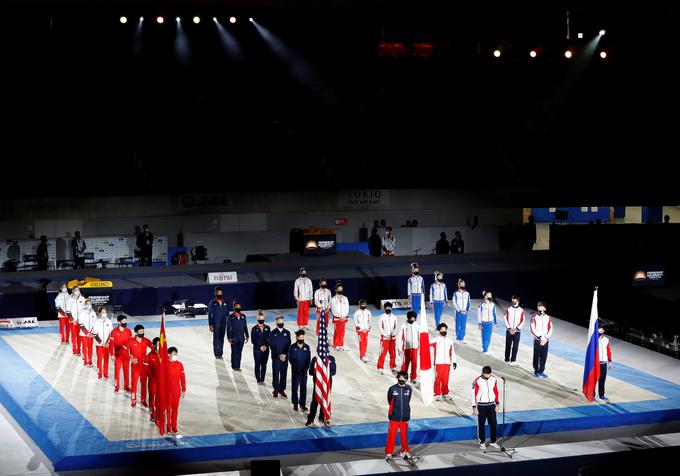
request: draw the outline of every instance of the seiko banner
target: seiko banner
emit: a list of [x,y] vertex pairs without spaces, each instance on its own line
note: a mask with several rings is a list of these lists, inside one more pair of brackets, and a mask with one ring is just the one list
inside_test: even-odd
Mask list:
[[36,317],[28,317],[24,318],[0,318],[0,329],[8,329],[31,328],[38,327],[38,321]]
[[392,303],[393,309],[410,309],[411,307],[411,303],[410,299],[382,299],[380,305],[381,309],[383,308],[385,303],[388,302]]
[[213,284],[226,284],[237,283],[237,272],[215,272],[211,273],[208,273],[207,277],[208,283]]
[[338,192],[338,205],[339,209],[361,209],[365,210],[376,209],[383,209],[389,206],[390,202],[389,198],[390,194],[388,189],[359,189],[355,190],[345,190]]

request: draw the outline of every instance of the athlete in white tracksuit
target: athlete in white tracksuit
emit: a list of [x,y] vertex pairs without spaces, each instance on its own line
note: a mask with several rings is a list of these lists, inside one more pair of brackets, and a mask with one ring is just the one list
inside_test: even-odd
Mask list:
[[455,320],[455,326],[456,340],[465,344],[464,340],[466,332],[466,325],[468,312],[470,308],[470,295],[465,289],[465,281],[459,278],[458,285],[458,290],[453,294],[452,303],[456,311]]
[[436,377],[434,385],[434,394],[436,399],[450,399],[448,385],[451,366],[455,370],[457,367],[457,360],[452,340],[447,335],[448,326],[444,323],[440,323],[437,327],[439,334],[431,345],[434,351],[434,362]]
[[429,298],[434,310],[435,320],[435,326],[438,327],[440,323],[443,312],[447,304],[448,298],[447,287],[443,280],[443,274],[437,271],[435,274],[435,282],[430,287],[430,293]]
[[366,356],[366,352],[368,344],[368,338],[371,327],[371,314],[370,310],[366,309],[367,303],[365,299],[361,299],[359,303],[360,309],[356,310],[353,316],[353,321],[357,334],[359,343],[360,359],[364,363],[368,362]]
[[397,347],[399,354],[403,357],[401,371],[408,371],[409,365],[411,366],[410,377],[412,383],[416,382],[418,362],[418,358],[420,335],[419,325],[415,323],[416,321],[416,315],[415,311],[407,311],[407,322],[401,325],[397,339]]

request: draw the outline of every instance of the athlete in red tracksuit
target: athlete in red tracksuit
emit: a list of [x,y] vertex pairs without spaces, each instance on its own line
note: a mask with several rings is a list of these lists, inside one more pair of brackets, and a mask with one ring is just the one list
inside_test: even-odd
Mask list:
[[431,345],[434,351],[434,357],[433,362],[435,366],[436,378],[434,386],[434,395],[436,400],[450,400],[448,384],[451,366],[455,370],[457,367],[457,360],[452,340],[447,337],[447,332],[448,326],[442,322],[437,327],[439,334]]
[[169,347],[168,352],[170,360],[168,363],[169,368],[168,372],[170,385],[170,399],[168,411],[167,434],[178,434],[178,423],[177,425],[179,402],[184,397],[186,390],[186,382],[184,368],[181,362],[177,360],[177,347]]
[[343,288],[342,284],[338,282],[336,285],[336,295],[331,300],[331,310],[333,317],[334,330],[333,341],[333,345],[336,350],[347,350],[344,346],[345,329],[349,316],[349,302],[346,296],[343,295]]
[[68,300],[67,309],[67,313],[69,317],[69,324],[71,327],[71,338],[73,354],[77,356],[81,356],[80,325],[78,322],[80,314],[84,312],[83,307],[84,309],[85,298],[81,295],[78,287],[74,285],[71,296]]
[[305,268],[300,268],[300,277],[296,279],[294,286],[294,296],[298,305],[297,323],[300,328],[308,328],[309,312],[310,304],[313,299],[313,285],[311,280],[307,276]]
[[130,355],[132,375],[131,390],[131,406],[135,408],[137,401],[137,383],[141,382],[141,394],[142,406],[146,407],[147,379],[144,366],[144,362],[147,352],[147,348],[153,349],[153,344],[149,339],[144,337],[144,326],[138,325],[134,327],[135,335],[130,341],[128,345]]
[[59,291],[60,291],[55,299],[55,306],[58,316],[60,330],[61,344],[68,344],[70,340],[70,330],[71,332],[70,319],[68,313],[68,309],[70,297],[66,283],[59,283]]
[[379,326],[381,335],[380,348],[380,355],[377,364],[377,368],[382,375],[385,361],[388,351],[390,356],[389,365],[391,370],[396,369],[396,348],[397,326],[397,320],[396,316],[392,314],[392,302],[386,302],[383,307],[384,309],[384,314],[380,317]]
[[368,337],[371,327],[371,312],[366,309],[367,303],[365,299],[359,300],[360,309],[354,312],[353,319],[359,341],[360,359],[364,363],[368,362],[366,354],[368,343]]
[[120,382],[119,380],[121,367],[124,375],[124,391],[130,391],[129,371],[130,369],[130,355],[128,346],[129,342],[132,337],[132,332],[127,327],[127,318],[123,315],[119,315],[117,319],[119,326],[111,332],[110,344],[111,348],[111,357],[116,359],[114,368],[115,376],[115,392],[118,393],[120,388]]
[[412,384],[416,383],[417,372],[420,334],[418,325],[415,324],[416,318],[416,311],[407,311],[407,322],[402,325],[399,331],[397,342],[397,348],[399,353],[402,357],[402,371],[408,371],[411,367],[410,375]]
[[157,337],[152,340],[153,346],[153,350],[145,356],[143,363],[148,385],[148,394],[149,398],[148,403],[151,421],[155,421],[155,401],[157,390],[157,375],[159,363],[158,352],[158,344],[160,339]]

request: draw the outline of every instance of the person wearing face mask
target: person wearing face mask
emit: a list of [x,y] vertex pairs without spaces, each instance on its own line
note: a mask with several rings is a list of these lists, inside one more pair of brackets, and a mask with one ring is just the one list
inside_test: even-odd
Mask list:
[[499,393],[496,376],[492,375],[492,370],[488,365],[482,368],[482,374],[473,380],[472,387],[472,402],[473,414],[478,417],[479,446],[481,450],[486,450],[485,424],[488,419],[490,430],[490,446],[494,448],[501,448],[496,442],[497,428],[497,421],[496,416],[500,408]]
[[81,356],[80,326],[79,322],[80,314],[84,312],[85,299],[81,294],[78,286],[73,286],[72,293],[68,303],[68,314],[70,318],[71,326],[71,337],[73,354],[77,356]]
[[524,311],[519,305],[519,296],[513,295],[511,299],[513,304],[506,311],[505,317],[506,333],[505,358],[505,362],[510,364],[512,366],[516,366],[516,359],[520,341],[521,330],[524,324]]
[[270,327],[265,324],[265,314],[263,310],[258,310],[257,315],[257,324],[251,328],[251,339],[253,346],[253,352],[255,367],[255,373],[257,384],[264,385],[266,370],[269,354]]
[[396,240],[392,232],[392,227],[386,227],[382,243],[383,256],[394,256]]
[[431,285],[429,298],[434,310],[435,320],[436,327],[440,324],[442,315],[446,306],[448,299],[447,287],[443,280],[443,273],[435,270],[435,282]]
[[483,294],[484,298],[478,308],[478,320],[479,326],[482,336],[483,353],[487,354],[493,332],[493,328],[497,325],[496,307],[493,301],[493,297],[491,291],[484,291]]
[[273,391],[272,396],[277,399],[280,395],[283,398],[287,398],[285,391],[287,380],[288,358],[288,351],[291,345],[291,336],[289,331],[284,328],[284,316],[278,315],[276,318],[276,328],[270,332],[269,341],[269,345],[271,350],[272,366],[272,381]]
[[371,312],[367,308],[367,301],[364,299],[360,299],[359,304],[360,308],[354,312],[353,319],[357,334],[359,343],[360,359],[362,362],[367,363],[366,353],[368,342],[368,338],[371,328]]
[[607,369],[611,370],[613,366],[612,361],[612,355],[610,343],[608,337],[604,335],[605,331],[603,323],[600,321],[598,325],[599,340],[598,345],[600,372],[600,377],[598,383],[598,390],[599,400],[606,402],[610,400],[605,396],[605,384],[607,373]]
[[397,372],[397,384],[393,385],[388,389],[387,396],[389,425],[385,450],[385,457],[387,461],[392,460],[396,442],[397,433],[400,433],[401,445],[401,457],[406,459],[411,457],[408,442],[408,423],[410,419],[410,402],[412,394],[412,387],[407,384],[408,374],[405,370]]
[[291,365],[292,393],[292,403],[295,411],[298,411],[298,404],[305,413],[309,410],[306,406],[307,375],[311,362],[311,351],[309,346],[304,342],[305,332],[301,329],[296,332],[296,342],[289,347],[288,355],[288,359]]
[[326,328],[328,324],[331,307],[331,291],[327,287],[327,282],[325,277],[320,277],[320,287],[314,293],[314,300],[317,314],[316,331],[316,335],[319,336],[320,315],[322,311],[326,311]]
[[386,355],[389,351],[390,359],[389,363],[391,371],[394,371],[396,367],[396,350],[397,328],[397,318],[392,312],[392,303],[387,301],[384,305],[384,314],[380,317],[379,326],[381,335],[380,346],[380,355],[377,363],[377,367],[381,375],[384,374],[384,364]]
[[213,334],[213,349],[216,360],[222,360],[225,334],[227,326],[227,317],[229,314],[228,306],[224,299],[223,292],[220,287],[215,287],[215,298],[211,300],[208,306],[208,319],[210,332]]
[[241,371],[240,365],[244,344],[248,343],[249,339],[249,334],[247,326],[246,316],[241,313],[241,305],[238,299],[233,299],[233,311],[229,316],[227,323],[227,339],[231,346],[231,365],[233,370],[239,372]]
[[173,436],[178,434],[178,412],[180,399],[183,399],[187,390],[185,373],[183,365],[178,359],[178,351],[176,347],[169,347],[168,352],[169,360],[168,365],[169,391],[169,401],[167,421],[167,433]]
[[347,297],[343,295],[344,289],[341,282],[336,282],[336,295],[331,300],[331,310],[333,318],[334,330],[333,343],[335,350],[347,350],[344,345],[345,330],[349,315],[349,302]]
[[456,311],[455,320],[456,330],[455,328],[456,336],[456,340],[464,344],[466,343],[464,339],[466,334],[467,315],[470,308],[470,297],[469,293],[466,289],[465,281],[459,278],[458,283],[458,289],[454,294],[452,301],[452,303]]
[[130,355],[132,376],[131,387],[131,406],[136,408],[137,400],[137,384],[140,383],[141,389],[141,398],[142,406],[147,407],[146,397],[147,391],[147,377],[145,372],[145,368],[143,364],[147,354],[147,349],[153,349],[153,344],[148,338],[144,337],[145,330],[143,325],[139,324],[134,327],[134,336],[129,342],[128,347]]
[[420,335],[420,330],[416,320],[417,315],[415,311],[407,311],[407,320],[400,328],[397,340],[397,346],[399,354],[402,359],[401,371],[408,371],[409,365],[411,369],[411,383],[416,384]]
[[534,338],[534,350],[533,357],[534,377],[548,378],[548,375],[544,373],[546,361],[548,356],[549,340],[553,333],[552,319],[546,312],[546,306],[543,301],[539,301],[537,305],[537,313],[532,315],[531,324],[531,331]]
[[71,330],[70,320],[68,312],[70,297],[66,283],[59,283],[59,292],[55,299],[55,308],[58,316],[60,332],[61,344],[65,345],[69,343]]
[[417,263],[412,263],[411,265],[412,275],[408,278],[407,287],[408,295],[411,300],[411,310],[417,312],[421,312],[421,300],[423,299],[424,289],[424,280],[419,274],[419,268]]
[[132,338],[132,332],[127,327],[127,320],[126,316],[121,314],[117,316],[118,326],[111,333],[111,355],[114,360],[115,387],[114,392],[118,394],[120,387],[120,371],[123,370],[124,380],[124,391],[128,392],[131,390],[129,385],[130,355],[128,347],[129,343]]
[[152,340],[153,348],[146,356],[143,363],[144,367],[144,371],[147,377],[148,395],[149,398],[148,405],[150,416],[150,421],[155,422],[157,385],[159,364],[158,349],[160,338],[156,337]]
[[80,328],[79,340],[80,338],[83,357],[83,365],[87,367],[92,367],[93,340],[94,334],[92,333],[94,325],[97,320],[97,313],[92,309],[92,305],[90,299],[85,299],[82,311],[78,314],[78,324]]
[[313,298],[313,285],[311,280],[307,276],[306,270],[304,267],[299,269],[299,275],[294,284],[294,296],[298,306],[297,313],[297,323],[299,328],[308,328],[309,314],[309,308]]
[[457,360],[452,340],[447,335],[448,326],[444,323],[440,323],[437,327],[439,334],[431,345],[434,350],[434,356],[435,372],[436,376],[434,386],[434,395],[436,400],[453,400],[449,395],[449,377],[451,366],[455,370],[457,367]]
[[112,322],[107,316],[106,310],[101,305],[98,309],[98,316],[93,329],[93,333],[95,337],[95,345],[97,357],[98,379],[108,379],[110,339],[113,328]]

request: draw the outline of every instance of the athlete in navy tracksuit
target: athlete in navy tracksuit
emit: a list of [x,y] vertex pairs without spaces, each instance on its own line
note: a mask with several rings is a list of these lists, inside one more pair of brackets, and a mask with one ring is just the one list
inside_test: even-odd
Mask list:
[[210,330],[213,334],[213,344],[214,354],[216,358],[221,360],[223,357],[223,350],[225,333],[227,325],[227,317],[229,313],[228,306],[223,298],[223,293],[221,288],[217,287],[215,289],[215,299],[211,300],[208,306],[208,317]]
[[251,331],[251,341],[253,345],[253,352],[255,367],[255,374],[257,382],[262,385],[264,382],[269,354],[269,345],[270,327],[264,324],[265,318],[263,310],[258,311],[257,320],[258,324],[254,326]]
[[269,337],[269,344],[271,352],[273,378],[272,376],[273,396],[275,399],[280,395],[284,398],[288,398],[285,392],[288,363],[288,353],[291,343],[291,335],[289,331],[284,328],[284,317],[280,315],[276,317],[276,328],[271,331]]
[[288,356],[291,366],[292,392],[292,402],[294,406],[294,410],[298,412],[298,403],[303,411],[307,412],[306,401],[307,374],[311,361],[311,351],[309,346],[304,343],[304,330],[299,329],[296,333],[296,342],[291,345],[288,352]]
[[389,426],[385,450],[386,460],[391,461],[395,446],[397,433],[400,432],[401,442],[401,456],[405,458],[410,458],[408,442],[408,423],[410,419],[410,401],[412,394],[412,387],[406,384],[408,378],[408,374],[405,370],[397,373],[398,384],[391,386],[388,390],[387,394]]
[[242,352],[244,344],[248,342],[249,338],[249,333],[247,327],[246,316],[241,313],[241,305],[237,298],[233,302],[233,306],[234,312],[231,313],[227,321],[227,336],[228,340],[231,345],[231,367],[236,371],[241,371],[240,367]]

